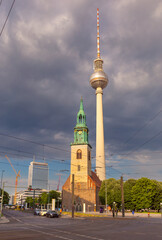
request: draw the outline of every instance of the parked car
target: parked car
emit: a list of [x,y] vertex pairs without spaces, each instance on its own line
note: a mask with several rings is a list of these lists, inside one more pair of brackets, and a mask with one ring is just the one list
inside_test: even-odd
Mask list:
[[46,216],[47,210],[48,209],[41,209],[39,215],[42,216]]
[[54,217],[58,218],[60,216],[56,211],[50,210],[46,213],[46,217],[52,218],[56,218]]
[[39,209],[35,209],[34,211],[34,215],[40,215],[40,211],[42,210]]

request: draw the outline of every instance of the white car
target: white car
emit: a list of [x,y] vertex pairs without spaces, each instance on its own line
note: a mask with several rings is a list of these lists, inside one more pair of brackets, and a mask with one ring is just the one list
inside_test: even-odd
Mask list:
[[39,213],[40,216],[46,216],[47,210],[48,209],[41,209]]

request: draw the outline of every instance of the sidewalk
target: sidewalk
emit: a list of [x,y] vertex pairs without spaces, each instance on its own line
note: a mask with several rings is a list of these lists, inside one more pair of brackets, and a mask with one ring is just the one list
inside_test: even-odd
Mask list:
[[8,223],[10,221],[4,216],[0,218],[0,224],[4,223]]
[[[136,217],[149,218],[147,217],[152,218],[161,218],[161,214],[159,213],[160,214],[153,213],[149,213],[149,215],[148,217],[148,213],[145,213],[135,212],[134,215],[130,212],[126,212],[125,215],[125,217],[132,217],[130,218]],[[93,212],[86,212],[86,214],[103,216],[104,217],[112,217],[112,212],[107,212],[109,213],[103,212],[105,213]],[[118,212],[118,217],[122,217],[122,213],[120,212]]]
[[[158,219],[162,220],[161,214],[151,213],[149,213],[149,216],[147,212],[143,213],[137,212],[134,213],[134,215],[130,212],[126,212],[125,214],[125,218],[129,218],[133,219],[134,217],[134,219],[139,218],[156,219]],[[105,218],[107,217],[112,218],[113,216],[112,217],[112,212],[107,212],[109,213],[103,212],[105,213],[93,212],[84,212],[86,213],[80,212],[75,212],[75,217],[105,217]],[[66,215],[70,216],[71,214],[71,212],[62,212],[62,216],[68,216]],[[123,218],[121,212],[118,212],[118,213],[117,217],[115,214],[115,219],[116,217],[119,218]]]

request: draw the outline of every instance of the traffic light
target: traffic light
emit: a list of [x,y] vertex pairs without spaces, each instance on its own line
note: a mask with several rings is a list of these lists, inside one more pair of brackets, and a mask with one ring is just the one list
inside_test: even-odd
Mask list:
[[31,191],[32,190],[32,186],[30,185],[29,184],[28,190]]

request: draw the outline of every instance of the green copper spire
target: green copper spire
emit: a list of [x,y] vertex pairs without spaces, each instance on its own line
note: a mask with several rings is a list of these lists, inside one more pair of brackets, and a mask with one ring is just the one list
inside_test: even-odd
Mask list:
[[76,125],[74,129],[74,142],[70,144],[72,145],[83,144],[89,144],[88,141],[88,132],[89,132],[88,128],[86,124],[86,115],[84,111],[83,102],[82,96],[80,102],[80,107],[79,111],[77,115],[77,121]]
[[81,95],[80,106],[80,110],[83,110],[84,112],[83,103],[83,99]]
[[80,102],[80,107],[79,111],[77,115],[77,122],[76,127],[87,127],[86,122],[86,114],[85,116],[83,105],[83,101],[82,96]]

